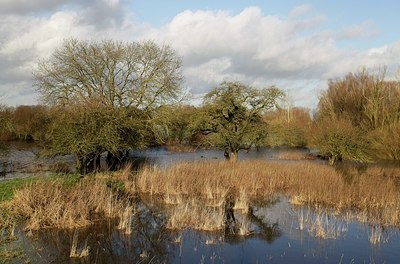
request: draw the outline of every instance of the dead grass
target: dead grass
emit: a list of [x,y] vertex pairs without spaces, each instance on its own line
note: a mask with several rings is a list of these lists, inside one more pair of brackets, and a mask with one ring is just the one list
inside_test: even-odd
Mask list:
[[90,248],[87,244],[87,238],[85,241],[83,248],[79,248],[78,234],[75,230],[73,237],[73,239],[71,245],[70,254],[70,258],[84,258],[88,257],[90,252]]
[[196,199],[191,199],[167,211],[169,215],[167,223],[167,228],[172,229],[177,229],[192,228],[197,230],[212,231],[222,230],[225,226],[225,213],[223,207],[215,208],[206,206],[201,202]]
[[27,229],[36,230],[42,228],[50,228],[54,227],[65,228],[75,228],[87,226],[105,217],[113,218],[123,214],[125,207],[122,201],[120,201],[115,193],[101,180],[90,177],[81,180],[75,185],[66,187],[61,180],[48,181],[44,180],[38,181],[22,189],[16,191],[13,198],[8,205],[13,214],[22,216],[27,219]]
[[400,174],[400,169],[388,169],[376,167],[368,168],[362,174],[354,168],[347,172],[352,175],[351,182],[332,167],[308,161],[284,164],[265,161],[241,161],[234,163],[215,161],[208,161],[196,163],[182,163],[165,170],[161,170],[155,167],[145,168],[139,173],[137,181],[137,191],[152,195],[179,195],[183,197],[190,197],[205,201],[215,200],[216,205],[230,197],[234,197],[236,208],[248,206],[242,204],[250,204],[255,201],[273,198],[276,194],[285,194],[291,197],[291,201],[298,204],[323,205],[336,211],[351,210],[365,216],[367,220],[384,225],[400,226],[400,192],[398,186]]
[[282,160],[304,160],[313,159],[313,158],[310,154],[303,152],[299,151],[295,151],[291,150],[292,151],[282,151],[277,155],[277,159]]

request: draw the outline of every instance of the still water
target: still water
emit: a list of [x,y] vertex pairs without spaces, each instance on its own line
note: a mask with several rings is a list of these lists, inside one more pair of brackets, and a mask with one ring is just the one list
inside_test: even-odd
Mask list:
[[[400,263],[400,233],[398,228],[383,228],[370,223],[362,223],[349,216],[343,215],[339,216],[324,210],[302,206],[293,206],[285,196],[278,196],[275,200],[262,204],[254,205],[252,214],[235,213],[236,222],[227,226],[225,230],[217,232],[203,232],[187,229],[178,231],[166,229],[166,218],[165,209],[156,202],[141,199],[136,213],[131,219],[133,228],[132,234],[127,235],[117,229],[118,222],[111,220],[88,228],[75,230],[47,230],[36,232],[24,232],[22,227],[16,227],[15,232],[18,239],[4,246],[1,250],[16,250],[22,253],[20,257],[12,261],[25,264],[28,259],[32,263]],[[223,152],[214,150],[200,150],[189,153],[173,153],[162,148],[130,153],[137,162],[147,162],[164,168],[180,161],[194,161],[210,159],[223,159]],[[239,159],[262,159],[275,160],[280,150],[265,149],[258,152],[240,153]],[[70,258],[70,250],[75,236],[78,243],[78,251],[89,248],[89,256],[81,258]],[[247,230],[246,235],[240,235],[232,231],[232,225],[245,226]],[[32,157],[28,152],[35,153],[35,150],[25,150],[23,157]],[[10,151],[14,158],[22,154]],[[69,156],[64,159],[73,163]],[[306,154],[306,150],[298,150]],[[276,161],[284,163],[289,161]]]
[[[247,221],[250,232],[247,236],[234,235],[228,230],[217,232],[201,232],[188,229],[181,231],[166,230],[164,213],[154,208],[145,207],[132,218],[133,223],[133,233],[127,235],[116,229],[117,222],[106,222],[90,228],[72,231],[58,230],[49,230],[31,234],[17,230],[18,241],[13,242],[10,247],[19,248],[32,263],[216,263],[399,263],[400,257],[399,229],[381,229],[381,242],[372,245],[369,240],[372,230],[377,227],[352,221],[348,221],[330,216],[323,224],[327,231],[332,230],[331,237],[323,238],[316,237],[311,221],[300,230],[299,219],[303,214],[311,214],[310,218],[316,217],[312,209],[302,208],[293,208],[283,196],[271,204],[255,208],[254,217],[246,219],[237,213],[236,217],[238,222]],[[79,250],[90,246],[90,253],[88,257],[75,259],[69,257],[71,245],[74,235],[78,237]]]

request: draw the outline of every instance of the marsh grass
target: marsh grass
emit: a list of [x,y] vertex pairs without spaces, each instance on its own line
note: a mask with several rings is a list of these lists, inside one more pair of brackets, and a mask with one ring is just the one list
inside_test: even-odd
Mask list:
[[298,151],[282,151],[277,155],[277,159],[282,160],[302,160],[313,159],[313,157],[309,154],[304,152]]
[[90,247],[87,244],[87,238],[82,248],[79,247],[78,233],[75,231],[73,236],[70,250],[70,254],[69,257],[72,258],[84,258],[89,256]]
[[[137,188],[140,193],[165,196],[167,194],[173,194],[199,201],[209,201],[218,197],[222,201],[230,197],[234,199],[236,208],[246,208],[240,204],[251,204],[256,201],[269,200],[280,194],[286,194],[294,204],[303,204],[323,206],[337,212],[345,212],[349,210],[356,213],[357,217],[362,215],[367,222],[374,222],[385,226],[390,225],[396,226],[400,225],[400,193],[399,188],[400,168],[381,168],[377,166],[364,169],[361,172],[355,168],[348,171],[351,175],[351,182],[333,167],[309,161],[282,164],[282,163],[263,161],[240,161],[235,163],[216,161],[206,161],[195,163],[181,163],[164,170],[154,167],[144,168],[137,176]],[[187,214],[192,211],[195,219],[197,211],[188,209]],[[189,206],[183,202],[183,208]]]
[[15,191],[24,187],[37,180],[38,178],[34,177],[36,178],[27,178],[11,179],[0,181],[0,203],[6,201],[10,200],[12,198]]
[[55,227],[62,228],[73,228],[84,227],[104,218],[112,218],[120,216],[125,208],[124,202],[118,199],[118,195],[101,180],[94,177],[87,177],[72,185],[66,185],[61,179],[47,180],[39,180],[22,189],[16,190],[13,199],[8,202],[8,208],[13,214],[26,218],[26,229],[36,230],[42,228],[51,228]]
[[117,229],[121,230],[124,234],[130,235],[132,232],[132,217],[134,216],[135,212],[134,207],[128,204],[122,212],[120,212],[119,223]]
[[212,207],[204,206],[204,203],[199,201],[195,199],[191,199],[174,207],[167,210],[168,218],[166,225],[168,229],[178,229],[191,228],[197,230],[209,231],[213,231],[222,230],[225,226],[225,213],[222,206],[218,208]]

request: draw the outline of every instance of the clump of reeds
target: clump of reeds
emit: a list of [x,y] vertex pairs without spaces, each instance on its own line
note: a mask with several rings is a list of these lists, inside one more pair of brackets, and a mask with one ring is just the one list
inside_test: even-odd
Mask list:
[[222,230],[225,226],[225,213],[222,207],[216,208],[204,206],[204,204],[195,199],[191,199],[175,207],[168,210],[169,215],[167,223],[167,228],[172,229],[181,229],[189,227],[197,230],[212,231]]
[[304,160],[312,158],[310,157],[312,156],[307,153],[306,153],[298,151],[282,151],[277,155],[277,159],[282,160]]
[[44,180],[38,181],[22,189],[16,191],[13,198],[10,202],[13,213],[27,218],[27,228],[34,230],[42,228],[58,227],[63,228],[73,228],[86,226],[101,218],[107,217],[111,218],[116,217],[122,213],[125,207],[124,204],[111,189],[107,187],[103,181],[92,178],[85,178],[78,183],[72,186],[66,187],[61,180],[52,180],[54,181]]
[[[221,193],[234,198],[238,206],[243,201],[249,204],[256,200],[270,199],[279,194],[287,194],[293,203],[302,204],[323,205],[335,211],[341,211],[352,210],[367,216],[367,221],[372,221],[385,225],[400,225],[400,191],[398,187],[400,180],[400,169],[390,169],[375,167],[367,168],[361,172],[356,169],[350,169],[351,180],[331,166],[308,161],[283,164],[269,161],[241,161],[234,163],[219,161],[206,161],[195,163],[181,163],[164,170],[153,167],[144,168],[139,174],[137,180],[137,188],[139,192],[154,195],[178,194],[184,197],[192,197],[196,199],[205,201],[214,197],[224,197]],[[245,195],[246,199],[240,198]]]
[[369,231],[369,241],[371,244],[376,245],[380,244],[382,239],[383,239],[382,227],[380,226],[375,225],[371,225]]
[[78,238],[78,234],[75,230],[73,237],[71,245],[70,254],[70,258],[81,258],[88,257],[90,248],[87,244],[87,240],[86,239],[82,249],[79,248]]
[[135,211],[132,205],[127,205],[123,211],[121,213],[120,211],[119,222],[117,229],[121,230],[124,233],[128,235],[130,235],[132,232],[132,216],[134,215]]
[[239,193],[236,197],[235,199],[235,203],[233,209],[234,210],[239,210],[246,214],[248,213],[249,209],[249,200],[247,196],[246,190],[244,188],[240,188]]

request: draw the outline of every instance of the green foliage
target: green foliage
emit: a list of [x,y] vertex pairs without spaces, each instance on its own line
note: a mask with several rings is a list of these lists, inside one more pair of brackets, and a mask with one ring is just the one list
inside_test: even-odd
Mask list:
[[400,123],[394,123],[396,124],[389,125],[383,128],[377,129],[373,131],[368,134],[371,145],[371,156],[377,159],[391,160],[400,161]]
[[310,116],[308,110],[301,108],[295,108],[288,110],[279,108],[276,110],[267,112],[263,117],[264,121],[268,124],[268,133],[265,140],[265,144],[268,146],[276,146],[299,147],[306,147],[308,143],[307,134],[309,134],[310,128],[312,121]]
[[143,137],[140,130],[143,126],[141,119],[141,112],[130,109],[113,110],[94,103],[82,105],[72,105],[67,108],[60,108],[54,114],[54,121],[51,126],[47,136],[48,154],[54,155],[74,153],[77,157],[77,168],[81,169],[84,162],[89,162],[94,160],[103,152],[108,151],[112,153],[116,153],[121,150],[127,150],[133,147],[141,147],[143,143]]
[[151,120],[153,133],[154,134],[156,143],[161,144],[169,143],[188,144],[192,143],[196,135],[195,124],[197,116],[201,111],[193,106],[185,105],[178,105],[176,106],[164,106],[159,108],[154,112]]
[[18,189],[22,188],[27,185],[30,184],[36,180],[36,178],[19,178],[17,179],[13,179],[0,181],[0,203],[11,199],[13,195],[15,190]]
[[[398,128],[400,123],[400,83],[393,81],[385,81],[385,73],[374,75],[364,70],[356,74],[351,73],[341,79],[330,80],[327,92],[323,93],[320,100],[316,122],[316,127],[322,127],[328,125],[325,130],[331,129],[334,124],[327,124],[326,120],[331,120],[328,122],[337,122],[336,126],[351,127],[347,136],[341,132],[346,139],[340,140],[335,137],[334,144],[331,144],[332,150],[327,149],[328,144],[324,143],[324,140],[317,140],[315,147],[320,150],[324,149],[324,152],[328,152],[332,156],[344,157],[348,159],[363,161],[372,159],[389,159],[396,160],[400,157],[399,134]],[[321,134],[334,134],[337,132],[325,131],[319,129],[316,133],[316,138],[321,138]],[[354,139],[358,136],[358,142]],[[333,154],[338,152],[343,154]]]
[[152,140],[151,134],[152,130],[151,117],[154,110],[165,104],[173,104],[180,100],[182,76],[181,71],[181,59],[174,50],[167,46],[159,46],[151,41],[127,43],[111,41],[91,42],[69,39],[46,60],[40,62],[37,69],[34,73],[35,84],[42,97],[43,102],[56,107],[52,116],[53,120],[46,139],[49,154],[63,154],[72,153],[77,156],[77,169],[83,173],[94,171],[99,165],[99,155],[107,150],[111,159],[124,159],[127,150],[140,147]]
[[276,100],[284,94],[279,89],[272,87],[259,90],[245,85],[238,82],[224,82],[207,94],[204,101],[203,114],[199,116],[200,120],[197,125],[199,126],[203,134],[207,135],[206,140],[210,145],[224,148],[231,159],[236,161],[239,149],[247,149],[263,139],[267,131],[266,125],[263,121],[261,116],[263,112],[276,106]]
[[370,159],[368,154],[369,144],[365,135],[360,129],[352,125],[351,121],[343,119],[331,119],[327,118],[319,121],[314,128],[313,137],[313,143],[323,155],[329,158],[329,162],[332,166],[337,160],[351,160],[363,162],[368,162]]

